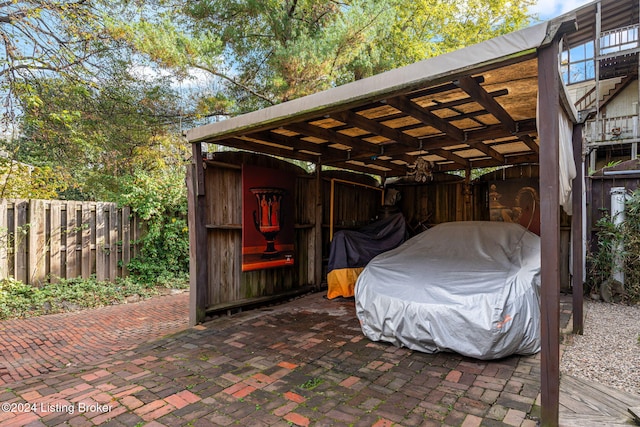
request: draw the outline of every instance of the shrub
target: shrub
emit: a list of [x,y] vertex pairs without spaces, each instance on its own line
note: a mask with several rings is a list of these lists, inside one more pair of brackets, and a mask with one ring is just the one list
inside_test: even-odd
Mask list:
[[611,284],[614,273],[614,260],[618,257],[624,276],[624,299],[631,303],[640,303],[640,190],[635,190],[625,202],[625,219],[617,225],[612,221],[607,211],[603,212],[603,216],[596,224],[598,228],[597,235],[597,246],[594,251],[587,254],[588,272],[587,291],[592,292],[599,292],[602,285]]
[[187,205],[186,188],[184,184],[184,169],[149,172],[138,172],[124,182],[122,193],[119,199],[120,204],[129,206],[145,223],[146,228],[142,238],[137,242],[140,246],[140,254],[129,262],[127,267],[131,275],[131,279],[139,282],[170,287],[184,287],[188,281],[189,259],[189,240],[187,224]]
[[127,278],[117,280],[113,283],[109,282],[99,282],[94,277],[87,279],[78,279],[61,280],[56,283],[46,283],[39,288],[30,286],[11,278],[0,281],[0,319],[42,315],[110,305],[123,302],[129,297],[133,296],[145,298],[158,294],[156,288],[143,285]]

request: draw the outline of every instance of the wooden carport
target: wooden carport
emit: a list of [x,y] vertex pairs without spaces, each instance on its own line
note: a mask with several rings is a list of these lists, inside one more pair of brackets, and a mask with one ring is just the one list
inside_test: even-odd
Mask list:
[[[193,144],[193,165],[188,178],[189,190],[191,257],[191,324],[201,322],[206,314],[207,260],[202,143],[214,143],[248,151],[307,161],[385,177],[406,176],[419,157],[429,162],[435,171],[469,170],[481,167],[539,163],[540,172],[542,264],[541,316],[542,322],[541,384],[543,425],[557,425],[559,401],[559,325],[561,180],[563,167],[569,162],[578,172],[573,181],[573,194],[582,195],[582,133],[574,112],[567,100],[559,72],[559,48],[563,35],[575,29],[575,20],[566,19],[541,24],[460,50],[319,93],[216,123],[192,129],[186,133],[187,140]],[[574,330],[582,330],[582,203],[580,197],[574,197],[572,223],[573,242]],[[563,116],[568,118],[572,128],[573,158],[570,151],[560,146],[561,132],[566,132]],[[315,280],[321,280],[321,265],[315,265]]]

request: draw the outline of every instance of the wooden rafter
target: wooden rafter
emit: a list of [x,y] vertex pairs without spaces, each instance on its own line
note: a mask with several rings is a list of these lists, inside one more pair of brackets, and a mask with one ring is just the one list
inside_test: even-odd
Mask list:
[[[333,117],[342,122],[347,123],[353,126],[384,137],[394,141],[404,146],[417,151],[422,150],[422,141],[418,138],[409,135],[399,130],[391,128],[374,120],[368,119],[359,114],[348,111],[334,114]],[[437,148],[431,148],[430,152],[465,167],[469,166],[469,161],[453,153],[443,149]]]
[[504,156],[489,146],[480,141],[475,141],[469,140],[467,133],[461,129],[444,120],[413,102],[407,96],[400,96],[387,100],[388,104],[410,115],[426,125],[434,127],[444,133],[448,136],[448,144],[451,145],[451,139],[460,143],[467,144],[472,147],[504,164]]
[[363,152],[370,155],[380,155],[382,152],[381,145],[368,142],[358,138],[349,136],[331,129],[313,125],[305,122],[301,122],[299,123],[295,123],[285,126],[286,129],[299,133],[306,136],[311,136],[329,141],[333,143],[341,144]]
[[217,143],[234,148],[262,153],[304,161],[315,162],[318,160],[318,156],[313,155],[300,152],[292,149],[288,149],[260,143],[235,137],[231,137],[226,139],[217,142]]
[[434,127],[458,142],[464,142],[466,139],[465,132],[447,121],[440,118],[430,111],[421,107],[406,96],[399,96],[387,100],[387,103],[397,109],[415,118],[426,125]]
[[[518,127],[516,122],[506,110],[496,101],[494,97],[490,94],[474,79],[468,76],[458,79],[455,83],[491,114],[496,117],[509,133],[514,134],[518,133]],[[524,134],[519,137],[531,150],[537,153],[539,152],[539,147],[529,135]]]

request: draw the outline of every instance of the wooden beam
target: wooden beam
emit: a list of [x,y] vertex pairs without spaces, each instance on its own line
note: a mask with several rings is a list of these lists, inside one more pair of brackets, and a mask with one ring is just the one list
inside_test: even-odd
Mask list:
[[[427,110],[414,103],[408,98],[404,96],[400,96],[388,100],[389,105],[410,115],[426,125],[431,126],[445,133],[448,141],[448,142],[442,146],[451,145],[451,140],[466,144],[501,162],[504,162],[504,156],[485,144],[481,141],[474,140],[470,140],[466,132],[444,120]],[[432,148],[424,148],[429,150]]]
[[466,140],[466,136],[464,131],[437,116],[433,113],[421,107],[405,96],[400,96],[388,99],[387,103],[393,107],[413,117],[426,125],[431,126],[439,130],[449,136],[450,138],[461,142]]
[[[506,110],[478,83],[472,78],[467,76],[456,81],[456,84],[468,94],[489,113],[496,117],[509,133],[514,134],[518,133],[518,127],[516,122]],[[521,139],[531,150],[537,153],[539,152],[539,147],[529,135],[522,135]]]
[[[341,168],[348,169],[364,173],[375,174],[375,175],[384,176],[393,175],[391,176],[405,175],[408,170],[405,166],[398,165],[385,161],[370,161],[356,160],[363,162],[363,165],[359,165],[345,161],[334,161],[327,165]],[[374,165],[386,169],[384,170],[378,169],[367,165]]]
[[584,248],[583,233],[584,229],[583,218],[583,200],[584,164],[582,153],[583,137],[582,139],[583,124],[576,124],[573,130],[573,142],[574,160],[576,167],[577,174],[572,183],[572,245],[573,251],[572,262],[573,278],[572,276],[573,334],[582,334],[584,317],[583,313],[584,293],[583,285],[584,281],[583,273],[584,269]]
[[[526,154],[524,155],[518,154],[516,155],[505,156],[505,162],[499,162],[494,159],[489,158],[477,159],[479,160],[470,159],[470,168],[483,168],[530,163],[539,163],[539,156],[535,154]],[[438,165],[441,172],[459,170],[456,164],[446,164],[444,165]]]
[[[299,160],[312,162],[316,162],[319,156],[315,155],[288,149],[260,143],[239,138],[232,137],[227,139],[215,142],[219,144],[238,149],[257,152],[277,156]],[[345,151],[344,158],[347,155]]]
[[419,150],[421,145],[420,141],[416,138],[404,133],[401,131],[387,126],[374,120],[369,119],[358,114],[347,110],[338,113],[330,114],[333,118],[344,123],[371,133],[382,136],[390,140],[392,140],[411,149]]
[[427,151],[431,153],[439,156],[447,160],[451,161],[455,163],[461,167],[466,168],[470,167],[470,161],[458,155],[451,151],[444,149],[432,149]]
[[[445,102],[440,102],[435,99],[431,101],[436,105],[425,106],[424,108],[429,111],[435,111],[445,109],[453,109],[457,106],[463,105],[471,102],[471,98],[467,97]],[[453,117],[446,117],[442,119],[449,121],[468,118],[473,118],[479,115],[486,114],[484,111],[476,111],[472,112],[464,113],[462,115]],[[351,109],[354,113],[371,110],[372,109],[381,107],[387,104],[379,101],[362,107]],[[406,113],[399,112],[397,113],[376,118],[375,121],[382,122],[406,117]],[[490,92],[490,95],[494,97],[500,97],[508,94],[508,89],[501,89],[499,90]],[[412,128],[417,126],[421,128],[424,124],[419,125],[413,125],[400,129],[404,130]],[[417,98],[413,92],[410,97],[413,99]]]
[[274,143],[292,148],[292,151],[298,151],[302,150],[312,152],[318,155],[333,156],[345,156],[345,151],[326,146],[325,144],[318,144],[303,140],[297,137],[280,134],[276,132],[266,131],[262,132],[255,133],[244,135],[248,138]]
[[558,60],[559,50],[557,40],[553,40],[551,44],[539,50],[538,59],[538,89],[540,106],[538,120],[545,125],[539,129],[540,153],[541,245],[541,417],[542,426],[557,427],[559,422],[559,314],[560,267],[559,263],[560,251],[559,156],[559,119],[560,105]]
[[289,124],[285,128],[304,135],[320,138],[330,142],[345,145],[351,147],[355,150],[361,151],[373,155],[377,155],[381,154],[381,145],[368,142],[356,137],[351,137],[343,133],[335,131],[335,130],[309,124],[309,123],[304,122]]
[[501,122],[504,127],[511,133],[513,133],[517,130],[515,122],[508,112],[473,79],[467,76],[459,79],[455,82],[457,86],[464,90],[473,99]]
[[[476,130],[469,131],[466,133],[467,139],[465,142],[460,142],[468,145],[472,142],[479,142],[501,138],[513,135],[506,133],[502,125],[497,124],[495,125],[490,125],[485,128]],[[440,136],[422,138],[424,149],[428,150],[432,148],[441,148],[452,144],[450,137],[438,135]],[[536,127],[535,120],[528,120],[524,121],[518,122],[519,129],[524,133],[531,133],[536,132]]]
[[[388,139],[393,140],[402,145],[410,149],[418,151],[422,149],[422,142],[417,138],[373,120],[364,117],[358,114],[348,111],[334,114],[331,116],[342,122],[347,123],[353,126],[384,137]],[[434,154],[456,163],[463,167],[469,166],[469,161],[453,153],[443,149],[434,149],[429,150]]]
[[206,207],[204,177],[204,170],[201,143],[194,143],[192,147],[192,161],[187,170],[188,210],[190,270],[189,324],[193,326],[205,320],[208,297],[208,256],[206,222],[205,218],[206,212]]
[[[348,169],[363,173],[367,173],[384,176],[387,172],[391,172],[394,176],[406,174],[407,170],[405,166],[396,164],[388,160],[371,159],[370,157],[356,158],[350,158],[349,151],[333,149],[345,153],[339,157],[328,157],[324,164]],[[242,150],[250,151],[314,163],[318,161],[318,156],[284,148],[277,147],[252,141],[232,137],[218,142],[218,144]],[[347,160],[356,160],[365,163],[364,165],[354,165]],[[387,170],[381,170],[377,168],[367,167],[367,165],[374,165],[385,168]]]
[[[390,169],[398,171],[402,166],[393,163],[389,160],[382,160],[378,157],[386,155],[387,144],[376,144],[370,143],[359,138],[351,137],[343,133],[337,132],[335,130],[324,128],[306,123],[294,123],[296,124],[287,125],[286,128],[293,131],[307,136],[311,136],[327,140],[331,143],[341,144],[346,146],[353,147],[351,151],[347,150],[348,158],[328,159],[323,160],[323,164],[332,164],[339,163],[344,164],[345,160],[356,160]],[[404,156],[404,150],[397,153]],[[406,161],[404,158],[397,159]],[[406,169],[401,170],[406,171]]]
[[[432,111],[443,109],[452,109],[458,106],[470,103],[473,99],[469,97],[467,98],[462,98],[451,101],[445,102],[437,102],[437,100],[432,101],[436,103],[436,105],[426,107],[427,110]],[[493,98],[508,95],[508,89],[500,89],[500,90],[489,92],[489,95]],[[485,112],[481,111],[466,113],[469,115],[463,117],[472,117],[477,115],[481,115]]]
[[[392,168],[399,166],[394,164],[388,164],[390,160],[384,160],[376,161],[377,156],[373,156],[366,154],[354,156],[347,150],[343,150],[327,146],[326,143],[318,144],[303,140],[298,137],[279,134],[275,132],[262,132],[248,135],[246,136],[270,142],[292,148],[296,151],[300,150],[311,151],[323,156],[323,163],[328,164],[335,162],[342,162],[346,160],[369,160],[380,166]],[[392,156],[394,160],[402,160],[408,163],[415,161],[415,156],[409,156],[403,153]],[[382,145],[381,152],[383,152],[386,145]]]

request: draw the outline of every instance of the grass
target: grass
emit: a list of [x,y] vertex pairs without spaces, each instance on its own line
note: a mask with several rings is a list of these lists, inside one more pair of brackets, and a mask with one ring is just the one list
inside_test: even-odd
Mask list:
[[[61,280],[55,283],[46,283],[37,288],[9,278],[0,281],[0,320],[38,316],[41,315],[73,311],[117,304],[125,302],[130,298],[144,299],[160,294],[161,290],[170,286],[147,285],[128,278],[120,278],[113,282],[99,282],[94,278]],[[185,280],[176,279],[171,288],[186,288],[187,284]]]
[[301,388],[305,390],[310,390],[316,387],[322,383],[324,382],[324,380],[320,378],[311,378],[304,383],[299,386]]

